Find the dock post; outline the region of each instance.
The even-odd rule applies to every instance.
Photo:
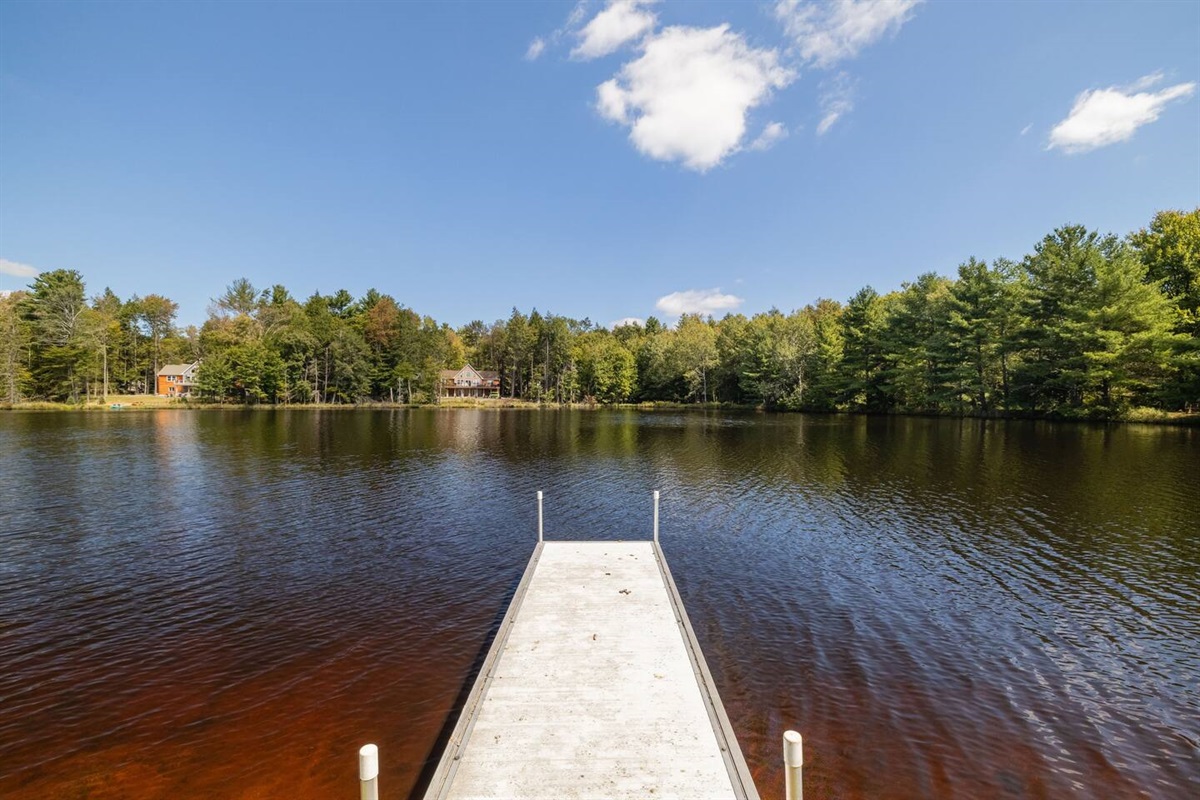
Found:
[[[378,747],[374,744],[366,744],[359,749],[360,800],[379,800],[378,776],[379,772]]]
[[[543,542],[543,491],[537,491],[538,513],[538,541]]]
[[[659,541],[659,506],[660,492],[656,489],[653,493],[653,541],[658,544]]]
[[[785,790],[786,800],[802,800],[803,795],[802,786],[802,768],[803,764],[802,743],[802,737],[798,732],[789,730],[783,734],[783,742],[785,769]]]

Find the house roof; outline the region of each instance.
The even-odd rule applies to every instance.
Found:
[[[466,369],[470,368],[473,371],[486,383],[499,381],[499,373],[496,371],[475,370],[469,363],[462,368],[455,370],[440,370],[439,374],[441,381],[448,381],[453,379]]]
[[[162,367],[156,374],[159,376],[183,375],[191,369],[198,366],[199,362],[195,362],[190,364],[169,364]]]

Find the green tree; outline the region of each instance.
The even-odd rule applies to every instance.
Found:
[[[671,337],[667,352],[667,359],[673,377],[681,377],[687,386],[687,396],[702,402],[709,402],[709,375],[719,362],[716,344],[717,334],[714,325],[697,314],[688,314],[681,317]]]
[[[947,363],[950,359],[949,346],[950,281],[933,273],[923,273],[915,282],[903,284],[900,292],[888,297],[886,323],[880,333],[884,371],[882,378],[887,393],[898,408],[909,411],[939,411],[951,406],[952,391],[947,384]]]
[[[1088,389],[1093,400],[1104,410],[1119,413],[1134,403],[1150,402],[1165,377],[1177,344],[1187,339],[1186,334],[1172,334],[1174,322],[1173,304],[1159,289],[1157,283],[1146,283],[1147,267],[1127,248],[1123,247],[1096,265],[1095,285],[1085,307],[1081,309],[1083,328],[1089,333],[1085,340],[1084,358],[1088,365]]]
[[[160,352],[163,340],[174,332],[173,324],[178,310],[178,304],[161,295],[151,294],[141,298],[141,315],[148,331],[152,347],[152,374],[156,374],[160,366]]]
[[[127,331],[123,323],[124,304],[107,286],[102,294],[93,298],[91,305],[93,320],[91,337],[91,346],[99,352],[98,378],[104,396],[111,391],[128,387],[129,377],[122,365],[126,364],[125,353],[129,346]]]
[[[283,365],[283,372],[279,394],[282,401],[287,403],[298,402],[304,403],[313,401],[315,392],[310,365],[318,350],[318,343],[310,330],[309,319],[302,306],[287,293],[272,292],[269,302],[259,313],[264,332],[263,339],[279,356]]]
[[[438,378],[442,369],[460,369],[465,363],[465,349],[457,334],[449,325],[443,324],[439,325],[432,317],[426,316],[421,321],[418,371],[421,387],[428,399],[436,399],[440,390]]]
[[[304,307],[309,332],[316,350],[309,357],[309,366],[311,370],[314,401],[328,403],[357,402],[368,394],[371,376],[369,350],[362,336],[348,321],[351,300],[343,289],[333,295],[323,296],[317,293],[310,297]]]
[[[33,346],[33,327],[22,317],[21,307],[26,297],[24,291],[0,296],[0,401],[11,405],[21,402],[31,390],[31,375],[25,362]]]
[[[842,308],[838,302],[827,299],[819,299],[816,303],[805,307],[801,313],[810,320],[815,341],[813,349],[809,357],[807,370],[808,380],[802,403],[804,408],[819,411],[833,411],[837,406],[838,382],[844,345],[841,320]]]
[[[651,315],[644,323],[629,323],[617,326],[613,329],[612,334],[634,357],[637,374],[633,391],[633,399],[641,401],[663,398],[673,396],[664,390],[664,386],[669,380],[665,375],[665,357],[667,334],[661,322]]]
[[[537,338],[537,355],[540,362],[540,385],[538,394],[540,398],[551,399],[555,402],[563,402],[565,398],[564,390],[569,388],[570,382],[567,377],[577,369],[573,357],[573,342],[579,330],[585,330],[591,326],[556,315],[548,314],[542,319]]]
[[[731,322],[739,329],[730,332],[742,341],[736,361],[739,371],[739,384],[744,398],[761,400],[769,407],[796,409],[803,408],[809,385],[809,369],[818,345],[812,316],[797,311],[786,317],[775,308],[769,312],[756,315],[741,326],[736,319],[726,319],[723,324]]]
[[[117,316],[120,328],[120,356],[115,365],[118,383],[125,392],[136,393],[145,393],[154,390],[153,382],[147,380],[151,372],[151,350],[143,328],[143,310],[141,298],[136,295],[122,303]]]
[[[586,331],[578,335],[573,342],[573,360],[578,368],[578,381],[580,389],[586,396],[602,403],[624,402],[630,396],[634,388],[636,377],[636,366],[633,355],[619,340],[606,331]]]
[[[536,342],[535,333],[531,328],[528,320],[519,310],[514,307],[506,326],[504,340],[505,345],[502,369],[502,385],[507,381],[509,396],[515,398],[524,395],[529,382],[529,367],[532,363],[534,346]]]
[[[1111,413],[1147,399],[1151,389],[1165,374],[1178,339],[1171,336],[1172,317],[1171,302],[1160,292],[1157,283],[1147,283],[1147,267],[1128,246],[1111,236],[1102,237],[1079,226],[1068,226],[1048,235],[1023,265],[1030,276],[1026,345],[1021,372],[1022,389],[1034,410],[1068,412],[1086,408]]]
[[[660,324],[652,326],[650,318],[635,357],[638,369],[637,400],[685,400],[689,392],[682,370],[673,360],[675,332]]]
[[[32,372],[34,391],[37,395],[55,400],[69,399],[72,403],[79,401],[83,386],[79,372],[84,355],[81,320],[87,308],[84,296],[84,284],[80,273],[74,270],[55,270],[42,273],[32,283],[30,292],[23,301],[24,315],[33,325],[36,348]]]
[[[951,287],[948,302],[948,324],[951,342],[949,377],[955,393],[961,401],[963,410],[990,411],[998,394],[1000,340],[998,314],[1002,300],[1003,276],[990,268],[986,262],[972,258],[958,267],[958,279]]]
[[[886,321],[884,302],[874,289],[869,286],[863,288],[849,300],[841,316],[843,347],[841,377],[843,401],[852,408],[874,412],[887,410],[889,401],[883,389],[882,378],[886,363],[882,355],[881,342]]]
[[[488,334],[488,328],[483,321],[476,319],[458,329],[458,334],[466,350],[469,362],[479,368],[490,368],[491,361],[482,351],[481,346]]]
[[[1022,363],[1017,376],[1019,395],[1027,407],[1037,411],[1059,412],[1082,408],[1088,383],[1089,362],[1085,355],[1093,332],[1088,329],[1086,318],[1089,307],[1094,301],[1097,272],[1105,261],[1114,257],[1120,245],[1113,236],[1104,237],[1075,225],[1061,228],[1046,236],[1021,265],[1030,280],[1025,309],[1028,325],[1023,335]]]
[[[256,404],[266,402],[273,402],[277,399],[283,377],[283,363],[277,353],[267,347],[260,341],[252,341],[232,346],[224,355],[229,364],[231,381],[230,393],[248,404]]]
[[[1190,212],[1174,211],[1161,211],[1154,216],[1149,227],[1130,235],[1130,241],[1147,269],[1147,280],[1159,283],[1163,292],[1176,303],[1179,310],[1179,331],[1200,336],[1200,207]]]
[[[1174,302],[1176,315],[1175,331],[1187,337],[1177,341],[1178,350],[1167,379],[1162,382],[1159,399],[1169,407],[1200,409],[1200,207],[1190,212],[1162,211],[1155,215],[1148,229],[1143,229],[1131,235],[1130,241],[1147,269],[1147,280],[1159,283],[1163,292]]]
[[[219,401],[230,401],[254,404],[278,401],[284,378],[284,364],[278,354],[260,341],[250,341],[236,344],[206,359],[198,369],[197,390],[202,396]]]
[[[759,381],[759,365],[753,359],[759,348],[751,346],[751,321],[741,314],[727,314],[717,325],[716,349],[718,363],[713,375],[714,395],[719,400],[738,403],[756,403],[762,399]]]
[[[225,351],[218,353],[213,353],[206,356],[197,371],[196,378],[196,391],[203,398],[219,402],[229,399],[234,389],[234,381],[232,365]]]
[[[248,279],[243,277],[232,282],[221,296],[213,301],[216,310],[214,315],[251,316],[259,305],[259,292]]]
[[[389,399],[395,399],[400,378],[396,371],[401,341],[401,310],[392,297],[384,295],[377,298],[358,318],[364,339],[370,351],[371,373],[371,393],[377,395],[388,395]]]

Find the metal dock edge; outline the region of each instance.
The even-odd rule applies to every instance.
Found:
[[[708,667],[659,542],[655,541],[653,547],[681,632],[695,671],[698,684],[707,706],[714,732],[717,736],[732,784],[739,797],[748,800],[759,800],[759,795],[718,692],[714,679]]]
[[[536,545],[481,668],[424,796],[425,800],[442,800],[446,797],[470,735],[478,718],[481,705],[493,678],[495,668],[502,654],[510,632],[519,612],[544,547],[544,542],[540,541]]]

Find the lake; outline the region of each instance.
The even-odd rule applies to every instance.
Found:
[[[0,413],[0,796],[8,798],[326,798],[357,796],[357,747],[379,744],[385,797],[408,798],[440,754],[440,743],[536,542],[536,490],[545,490],[547,538],[649,538],[652,491],[662,490],[661,543],[763,799],[782,796],[781,733],[791,727],[804,734],[806,796],[813,798],[1188,798],[1200,793],[1200,430],[1149,426],[700,412],[465,410]]]

